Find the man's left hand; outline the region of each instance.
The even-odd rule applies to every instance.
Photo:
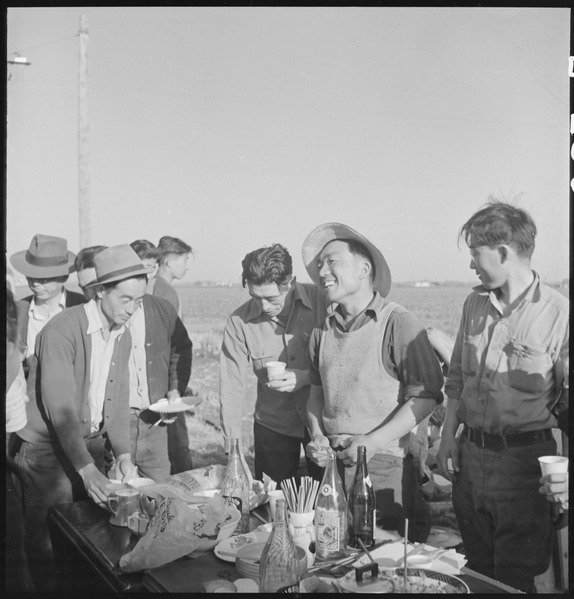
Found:
[[[372,458],[375,453],[375,448],[371,446],[368,436],[364,435],[358,435],[354,436],[351,436],[343,440],[339,444],[345,448],[337,452],[337,456],[347,468],[355,465],[357,461],[357,448],[360,446],[366,446],[366,454],[367,462]]]
[[[308,370],[292,369],[286,369],[283,373],[274,376],[266,385],[269,388],[281,392],[292,392],[297,390],[308,384]]]
[[[126,483],[133,479],[138,478],[138,470],[137,466],[133,464],[130,454],[123,454],[118,457],[116,464],[116,473],[120,475],[121,479],[121,482]]]

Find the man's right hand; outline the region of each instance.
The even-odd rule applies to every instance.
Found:
[[[436,455],[436,460],[438,467],[438,473],[451,482],[453,482],[460,470],[459,463],[459,448],[458,443],[454,436],[443,436],[441,439],[439,448]],[[448,462],[450,458],[452,463],[451,468]]]
[[[107,507],[107,498],[109,493],[106,487],[111,481],[98,470],[94,463],[90,463],[78,471],[82,478],[85,489],[92,500],[101,507]]]
[[[327,451],[330,446],[328,438],[323,435],[317,435],[306,445],[306,455],[316,464],[321,467],[325,467],[328,460],[328,453]]]

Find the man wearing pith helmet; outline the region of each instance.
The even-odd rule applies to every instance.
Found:
[[[391,274],[383,254],[373,243],[350,227],[337,223],[324,223],[310,232],[302,246],[303,261],[310,277],[336,307],[327,317],[322,327],[314,329],[309,342],[311,390],[307,406],[311,440],[306,449],[308,456],[321,466],[326,460],[325,448],[329,446],[337,452],[338,463],[348,489],[354,475],[358,446],[366,446],[369,473],[376,493],[378,515],[383,517],[383,526],[395,528],[403,535],[405,516],[410,523],[408,534],[410,540],[424,542],[430,531],[430,512],[417,488],[418,477],[413,456],[407,452],[409,432],[442,401],[443,374],[425,329],[415,316],[400,305],[386,300],[391,286]],[[384,519],[395,510],[395,522],[388,522]]]
[[[148,271],[129,244],[106,248],[94,257],[96,297],[85,304],[71,308],[54,317],[44,328],[36,340],[35,352],[38,359],[37,403],[32,408],[39,411],[39,417],[30,419],[27,426],[17,433],[20,440],[15,460],[24,473],[24,500],[26,511],[27,550],[37,590],[54,590],[56,581],[52,552],[46,521],[47,510],[52,505],[69,502],[88,497],[101,506],[107,501],[109,481],[104,474],[104,442],[108,440],[116,461],[116,472],[123,482],[135,477],[137,470],[130,457],[129,362],[131,339],[125,324],[141,302],[145,293]]]

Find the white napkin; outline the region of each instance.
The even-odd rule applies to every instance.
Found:
[[[401,567],[404,554],[404,548],[402,539],[384,545],[369,552],[382,568]],[[456,575],[460,573],[460,569],[465,565],[467,560],[453,549],[448,549],[446,552],[439,556],[423,568],[445,574]],[[407,555],[416,550],[416,554],[425,555],[440,548],[438,548],[427,545],[422,546],[418,543],[413,545],[409,545]],[[364,565],[370,562],[368,556],[364,556],[356,563],[360,565]]]

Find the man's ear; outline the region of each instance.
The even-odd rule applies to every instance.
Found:
[[[96,297],[100,299],[100,301],[103,297],[104,291],[106,289],[102,286],[97,286],[95,289]]]
[[[361,265],[360,277],[362,278],[369,277],[370,274],[372,270],[372,266],[368,260],[364,260]]]
[[[509,249],[508,246],[504,245],[500,245],[499,247],[498,245],[498,251],[500,255],[501,263],[504,263],[508,258]]]

